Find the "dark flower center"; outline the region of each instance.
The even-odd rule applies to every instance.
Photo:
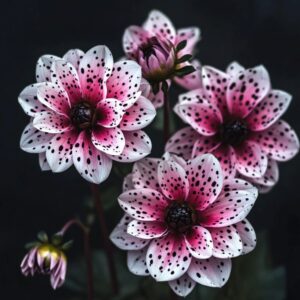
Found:
[[[196,216],[194,211],[193,210],[187,203],[181,202],[172,201],[168,208],[167,209],[165,217],[165,221],[170,229],[180,233],[186,232],[195,222],[195,220]]]
[[[95,112],[93,108],[89,103],[85,102],[81,102],[72,107],[71,112],[71,120],[74,125],[75,126],[79,129],[81,130],[91,128],[94,122]]]
[[[227,144],[234,146],[236,146],[240,144],[244,141],[245,141],[248,135],[249,131],[246,123],[240,120],[234,120],[223,124],[220,132],[222,141]]]

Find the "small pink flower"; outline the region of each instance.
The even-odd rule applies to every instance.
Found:
[[[186,57],[194,53],[194,48],[196,44],[200,39],[200,31],[198,27],[193,27],[176,30],[169,18],[159,11],[154,10],[149,13],[148,18],[142,27],[138,26],[131,26],[126,29],[123,38],[123,48],[128,58],[135,59],[141,65],[142,69],[143,75],[154,87],[154,83],[158,83],[166,80],[170,86],[170,82],[173,78],[177,83],[187,89],[194,89],[201,86],[200,63],[196,60],[191,63],[198,71],[181,77],[175,74],[179,69],[192,65],[187,61],[181,62],[181,58]],[[157,91],[153,91],[150,97],[155,107],[159,107],[163,105],[163,98],[161,86],[158,84]],[[186,46],[178,51],[178,47],[182,41],[186,41]]]
[[[24,110],[31,118],[21,137],[20,145],[23,150],[32,153],[39,153],[40,164],[42,169],[57,172],[65,171],[73,164],[81,175],[87,180],[96,183],[103,182],[111,172],[112,160],[123,162],[131,162],[141,159],[151,152],[151,142],[149,138],[141,129],[150,123],[155,116],[155,109],[151,102],[142,95],[142,90],[147,91],[147,87],[141,77],[141,68],[136,62],[127,60],[114,63],[110,50],[105,46],[96,46],[84,54],[81,50],[71,50],[65,54],[63,58],[46,55],[37,60],[36,76],[38,83],[26,87],[19,96],[19,102]]]
[[[217,159],[211,154],[202,155],[187,162],[181,158],[167,153],[163,159],[146,158],[135,164],[132,174],[125,179],[125,192],[119,196],[119,203],[126,214],[111,235],[111,240],[120,248],[128,251],[127,264],[132,273],[143,276],[150,275],[158,281],[168,281],[172,289],[180,296],[185,296],[191,292],[196,283],[214,287],[220,287],[224,285],[229,277],[231,269],[231,258],[250,252],[255,247],[256,241],[255,233],[251,225],[245,218],[251,209],[257,197],[257,189],[247,182],[241,179],[231,179],[224,182],[221,167]]]
[[[62,251],[55,247],[49,244],[43,244],[34,247],[27,253],[23,260],[21,264],[21,270],[24,275],[27,276],[29,275],[34,276],[36,273],[46,275],[50,275],[50,280],[53,290],[62,286],[65,280],[67,267],[67,259],[65,255]]]
[[[203,67],[202,73],[203,79],[203,87],[179,96],[179,102],[174,109],[180,118],[190,126],[179,130],[169,141],[166,146],[166,151],[181,155],[186,158],[195,157],[204,153],[212,153],[219,159],[226,177],[232,177],[237,176],[245,178],[260,187],[262,191],[267,191],[278,181],[278,171],[277,162],[286,161],[294,157],[299,149],[299,143],[296,133],[287,123],[280,118],[290,104],[291,96],[284,91],[272,89],[268,73],[262,65],[251,69],[245,69],[237,63],[232,63],[228,68],[226,73],[211,67]]]

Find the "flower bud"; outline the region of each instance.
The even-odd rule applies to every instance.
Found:
[[[38,274],[49,275],[52,288],[55,289],[63,285],[66,276],[67,264],[67,259],[65,253],[61,250],[64,249],[64,245],[60,246],[58,245],[54,246],[52,243],[46,242],[39,242],[34,243],[31,248],[25,256],[21,264],[21,272],[26,276],[30,275],[33,276],[37,273]]]
[[[170,41],[157,38],[158,37],[150,37],[146,43],[141,44],[135,54],[135,58],[137,62],[141,65],[144,77],[151,82],[160,82],[168,79],[172,76],[175,71],[176,65],[176,53],[174,45]]]

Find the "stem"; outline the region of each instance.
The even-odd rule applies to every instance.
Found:
[[[110,240],[109,239],[108,231],[105,219],[104,209],[103,208],[98,187],[96,184],[91,184],[91,187],[93,195],[95,207],[97,212],[100,225],[101,239],[103,243],[104,250],[106,254],[108,266],[110,274],[111,284],[114,293],[116,296],[119,292],[119,287],[115,264],[113,256],[113,251]]]
[[[164,127],[163,125],[164,131],[164,140],[165,144],[168,140],[170,135],[170,111],[169,96],[168,89],[169,91],[168,84],[165,82],[163,82],[162,85],[162,89],[164,97]]]
[[[84,249],[86,261],[87,269],[87,279],[88,288],[87,286],[88,292],[88,300],[93,300],[94,297],[93,292],[94,294],[93,279],[93,271],[92,258],[92,254],[90,244],[90,233],[89,228],[88,228],[77,219],[73,219],[69,221],[63,226],[63,227],[60,232],[61,235],[63,235],[68,231],[70,227],[74,226],[74,225],[81,229],[81,230],[83,234],[84,244]]]

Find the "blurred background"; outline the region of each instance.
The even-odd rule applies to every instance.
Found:
[[[25,252],[23,244],[34,239],[38,231],[43,229],[50,233],[57,232],[67,220],[75,216],[86,218],[93,224],[93,214],[89,202],[89,186],[73,168],[61,174],[40,171],[37,155],[22,152],[19,148],[19,139],[28,119],[17,103],[18,94],[27,85],[34,82],[35,63],[42,54],[54,54],[60,56],[71,48],[80,48],[85,51],[97,44],[107,44],[116,58],[123,56],[121,41],[124,29],[131,24],[141,24],[146,18],[149,11],[154,8],[161,10],[170,17],[176,27],[200,26],[202,33],[202,40],[199,44],[197,56],[202,63],[224,69],[234,59],[248,67],[263,63],[270,73],[273,87],[287,91],[295,97],[285,117],[299,135],[300,131],[300,46],[300,2],[296,0],[230,0],[224,1],[178,0],[162,1],[152,0],[66,1],[11,0],[1,5],[0,19],[1,31],[1,94],[0,125],[2,136],[0,141],[1,149],[0,242],[0,299],[11,299],[85,299],[84,272],[80,258],[82,254],[81,235],[75,230],[69,235],[76,240],[70,253],[70,272],[66,286],[56,292],[52,291],[47,278],[37,276],[32,280],[20,275],[19,265]],[[261,195],[249,217],[259,234],[258,248],[247,256],[237,259],[233,265],[234,271],[223,294],[202,287],[186,299],[230,299],[265,300],[298,299],[300,275],[300,212],[299,181],[300,156],[293,161],[280,165],[280,183],[268,195]],[[125,256],[116,249],[120,277],[125,288],[124,293],[129,299],[166,299],[167,284],[154,284],[150,278],[141,280],[127,272]],[[110,229],[114,227],[122,214],[115,199],[121,190],[121,172],[115,172],[101,187]],[[102,256],[98,228],[95,223],[92,238],[95,251],[96,287],[101,299],[110,299],[105,266]],[[163,151],[162,135],[159,131],[161,125],[159,118],[148,131],[153,141],[153,155],[160,156]],[[183,91],[174,87],[172,103],[176,102],[176,95]],[[176,118],[174,123],[181,124]],[[76,266],[81,269],[73,271]]]

